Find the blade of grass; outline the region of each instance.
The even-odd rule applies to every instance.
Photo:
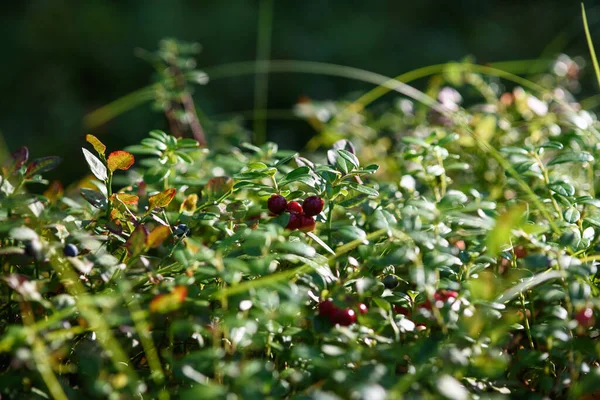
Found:
[[[246,292],[253,289],[270,285],[281,281],[290,279],[298,274],[307,272],[311,270],[311,266],[304,264],[294,268],[269,275],[258,279],[242,282],[234,286],[230,286],[219,291],[213,294],[213,298],[218,299],[225,299],[230,296]],[[373,240],[381,236],[387,232],[387,229],[380,229],[369,234],[363,239],[357,239],[344,245],[339,247],[336,251],[335,254],[328,257],[328,263],[336,259],[362,244],[363,244],[365,240]]]
[[[130,311],[131,317],[143,348],[151,371],[151,376],[155,383],[159,385],[164,382],[164,373],[157,350],[151,335],[150,325],[145,317],[145,313],[141,308],[139,303],[131,291],[129,282],[126,280],[118,280],[117,282],[121,295]],[[168,391],[161,391],[159,398],[165,400],[170,398]]]
[[[583,22],[584,30],[592,61],[598,84],[600,88],[600,67],[597,59],[595,50],[589,28],[585,10],[585,7],[583,3],[581,3],[581,10]]]
[[[266,116],[263,110],[267,107],[268,97],[268,74],[260,67],[264,65],[259,62],[267,60],[270,56],[273,6],[273,0],[260,0],[257,33],[257,48],[256,59],[257,61],[255,75],[254,100],[254,124],[255,144],[260,145],[265,143],[267,135],[266,128]]]
[[[102,107],[84,116],[83,122],[86,129],[93,129],[138,106],[154,98],[154,92],[156,88],[156,85],[151,85],[130,93],[109,103]]]
[[[32,352],[36,367],[53,398],[59,400],[67,400],[68,398],[65,393],[52,368],[52,362],[49,355],[49,351],[46,347],[43,341],[34,330],[30,330],[33,337]],[[35,322],[29,303],[22,301],[21,306],[22,310],[21,314],[24,325],[28,328],[35,326]]]
[[[81,314],[88,322],[90,326],[97,335],[98,341],[112,361],[115,367],[118,371],[123,372],[128,376],[128,383],[132,389],[137,391],[137,386],[139,379],[137,373],[129,364],[129,360],[126,354],[117,340],[100,312],[95,309],[89,295],[78,276],[68,263],[62,261],[56,256],[50,257],[50,264],[61,279],[70,295],[76,300],[76,306]]]

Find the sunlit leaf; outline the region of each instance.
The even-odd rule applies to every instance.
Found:
[[[103,155],[105,155],[106,147],[98,138],[93,135],[87,133],[86,137],[86,141],[91,144],[98,154]]]
[[[187,296],[187,287],[180,285],[173,288],[172,292],[165,294],[161,294],[157,295],[151,300],[149,308],[151,312],[155,313],[159,313],[163,314],[177,310],[185,300]]]
[[[169,188],[169,189],[149,197],[148,201],[149,205],[149,211],[154,209],[168,206],[173,199],[176,194],[177,190],[174,188]]]
[[[134,161],[134,157],[131,153],[121,150],[117,151],[110,153],[107,159],[107,165],[109,170],[113,172],[117,170],[127,170],[133,165]]]
[[[117,199],[121,202],[127,205],[134,205],[138,204],[139,198],[138,196],[130,194],[124,193],[116,193],[111,196],[111,199]]]
[[[163,225],[159,225],[152,230],[148,236],[146,240],[146,246],[149,248],[155,248],[160,246],[170,235],[171,231],[169,227]]]
[[[108,181],[108,172],[103,162],[86,149],[82,148],[83,153],[92,173],[101,181]]]

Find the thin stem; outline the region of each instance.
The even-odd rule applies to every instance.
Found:
[[[529,320],[527,316],[527,309],[525,305],[525,298],[523,294],[521,292],[520,296],[522,311],[524,316],[525,328],[531,349],[534,349],[534,345],[533,341],[530,327]]]

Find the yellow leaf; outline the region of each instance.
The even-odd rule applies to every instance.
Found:
[[[105,155],[106,147],[98,138],[93,135],[87,133],[86,137],[86,141],[92,145],[97,152],[97,153],[101,155]]]
[[[175,287],[171,293],[161,294],[157,295],[152,299],[150,303],[149,308],[151,312],[166,313],[173,311],[178,309],[185,300],[187,296],[187,287],[179,285]]]
[[[133,165],[134,161],[134,156],[130,153],[125,151],[119,150],[120,151],[115,151],[111,153],[108,157],[107,162],[107,166],[112,173],[118,169],[123,170],[127,170]]]
[[[158,247],[168,238],[171,233],[171,231],[169,227],[163,225],[159,225],[151,231],[146,240],[146,246],[149,248],[154,248]]]
[[[192,213],[196,210],[198,198],[198,194],[191,194],[187,196],[187,197],[181,205],[180,209],[180,213]]]
[[[149,205],[149,211],[150,211],[156,208],[162,207],[166,207],[173,199],[176,193],[176,188],[171,188],[166,190],[155,195],[149,197],[148,201]]]

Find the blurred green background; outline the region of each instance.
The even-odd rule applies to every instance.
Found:
[[[85,173],[81,147],[86,133],[94,133],[114,149],[136,143],[152,129],[169,129],[163,115],[152,111],[149,102],[90,132],[83,127],[83,115],[113,100],[150,83],[153,71],[149,64],[133,55],[136,47],[154,51],[160,39],[167,37],[202,43],[203,50],[198,59],[200,69],[226,63],[252,60],[256,58],[257,26],[260,2],[255,0],[204,1],[164,0],[144,1],[56,0],[34,0],[18,2],[4,2],[0,7],[0,36],[4,40],[0,70],[0,133],[11,151],[22,145],[29,146],[32,157],[57,154],[65,158],[64,164],[49,177],[72,181]],[[351,66],[391,76],[423,66],[455,60],[473,55],[478,63],[551,57],[563,52],[571,56],[588,56],[578,0],[504,0],[332,1],[320,0],[303,2],[273,2],[271,58],[317,61]],[[274,74],[269,77],[268,109],[290,109],[300,96],[306,95],[314,99],[335,99],[372,87],[359,82],[325,76],[298,74]],[[252,109],[254,104],[254,78],[246,76],[218,80],[196,89],[195,99],[198,106],[207,117]],[[284,147],[301,148],[313,133],[306,123],[288,118],[268,120],[268,137]],[[592,33],[600,44],[600,8],[597,1],[585,1]],[[597,89],[591,68],[585,70],[583,90],[593,94]]]

